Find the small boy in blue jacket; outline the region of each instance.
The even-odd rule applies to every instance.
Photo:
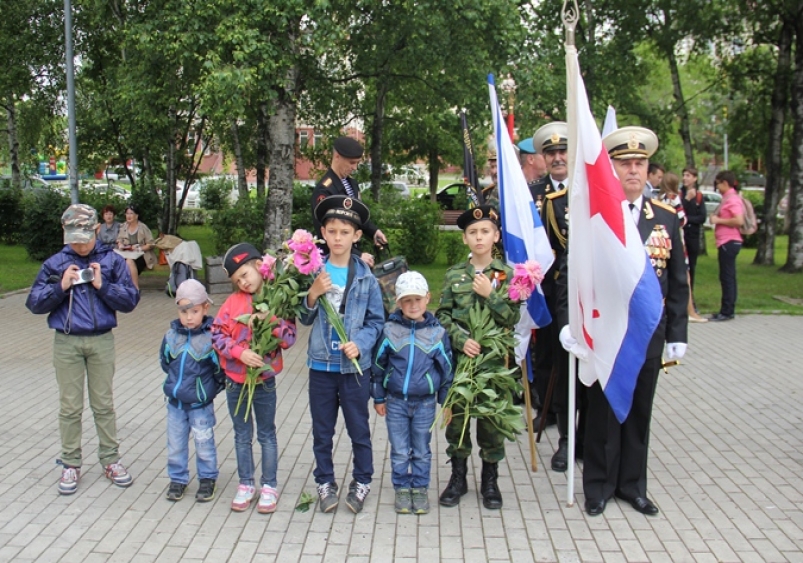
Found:
[[[409,271],[399,276],[395,286],[398,309],[389,316],[379,343],[373,368],[371,389],[377,414],[386,417],[391,450],[392,480],[395,491],[395,509],[397,513],[425,514],[429,512],[428,488],[430,483],[431,453],[431,428],[435,420],[436,402],[443,404],[453,379],[452,355],[449,337],[434,315],[426,310],[430,297],[426,280],[419,272]]]
[[[196,495],[196,502],[209,502],[215,497],[218,468],[214,431],[216,421],[214,409],[214,398],[224,387],[224,375],[212,345],[211,334],[212,317],[208,316],[211,301],[203,285],[198,280],[188,279],[181,283],[176,293],[179,318],[173,321],[163,340],[160,350],[161,367],[167,374],[163,386],[167,401],[168,472],[170,483],[166,496],[167,500],[175,502],[182,499],[189,482],[189,450],[188,441],[191,432],[194,437],[199,488]]]

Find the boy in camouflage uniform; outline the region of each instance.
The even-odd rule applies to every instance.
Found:
[[[511,268],[492,256],[494,245],[499,240],[498,213],[493,206],[484,205],[464,212],[456,222],[463,231],[463,240],[472,252],[468,261],[453,266],[447,271],[444,286],[436,316],[448,333],[457,361],[460,353],[474,358],[482,352],[481,347],[468,331],[468,314],[475,302],[487,307],[497,325],[512,331],[520,316],[520,307],[508,297],[508,285],[513,273]],[[441,506],[452,507],[458,505],[461,496],[467,493],[467,461],[472,449],[469,433],[460,441],[464,420],[464,412],[455,410],[451,413],[443,413],[447,422],[446,436],[452,472],[449,484],[439,498]],[[498,462],[505,457],[504,438],[486,419],[477,419],[476,438],[482,461],[481,492],[484,506],[489,509],[501,509],[503,502],[497,483]],[[511,359],[514,339],[511,334]]]

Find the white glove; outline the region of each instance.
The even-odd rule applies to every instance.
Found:
[[[586,351],[578,342],[571,333],[569,325],[565,325],[561,330],[559,334],[559,339],[564,349],[581,359],[586,359]]]
[[[678,360],[682,358],[685,354],[687,347],[687,343],[666,343],[666,355],[668,360]]]

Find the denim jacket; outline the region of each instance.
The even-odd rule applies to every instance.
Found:
[[[360,353],[358,361],[363,374],[369,374],[372,362],[372,352],[381,332],[385,319],[381,290],[377,281],[367,265],[353,254],[351,258],[355,263],[356,268],[353,281],[346,297],[344,323],[348,340],[353,342],[358,346]],[[298,318],[303,325],[313,325],[309,335],[308,352],[308,360],[328,363],[334,360],[329,348],[332,328],[319,302],[312,308],[307,307],[305,299],[305,312]],[[340,373],[357,373],[353,364],[345,355],[340,354]]]

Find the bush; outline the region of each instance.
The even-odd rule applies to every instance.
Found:
[[[239,199],[232,207],[217,211],[210,217],[209,224],[212,230],[215,244],[215,252],[221,255],[234,244],[242,242],[249,242],[261,251],[264,234],[264,214],[265,200],[258,198]]]
[[[424,198],[397,198],[390,209],[377,204],[370,207],[374,216],[374,208],[378,208],[376,225],[386,233],[391,232],[389,236],[393,254],[404,255],[410,264],[430,264],[437,258],[439,247],[439,226],[441,215],[441,209],[437,205]]]
[[[160,197],[152,186],[141,182],[136,184],[131,197],[126,204],[132,204],[139,210],[138,220],[146,224],[150,229],[156,238],[160,229],[160,221],[162,214],[162,202]]]
[[[102,212],[103,208],[107,205],[113,205],[116,211],[116,219],[121,222],[124,222],[125,214],[125,209],[128,202],[119,196],[108,193],[95,191],[90,189],[79,189],[79,201],[83,204],[89,205],[97,211],[99,221],[103,223]]]
[[[180,220],[180,225],[202,225],[206,224],[207,214],[204,209],[182,209]]]
[[[23,216],[21,233],[25,248],[31,259],[41,261],[56,253],[63,247],[63,233],[61,223],[61,216],[70,203],[69,196],[55,191],[45,191],[25,195],[23,199]]]
[[[468,251],[466,246],[463,242],[461,232],[455,231],[442,231],[440,234],[440,238],[441,244],[445,249],[447,265],[451,266],[461,261]]]
[[[293,188],[291,230],[303,229],[312,232],[313,228],[311,202],[313,187],[295,182]],[[313,233],[315,236],[320,237],[320,233]]]
[[[10,181],[4,180],[0,180],[0,240],[5,244],[14,245],[19,243],[22,239],[21,230],[22,226],[23,208],[22,204],[23,198],[23,193],[21,189],[12,187]]]
[[[224,178],[216,178],[202,181],[200,189],[200,206],[205,209],[212,210],[221,210],[230,207],[230,202],[229,197],[232,191],[236,189],[236,183],[232,180]]]

